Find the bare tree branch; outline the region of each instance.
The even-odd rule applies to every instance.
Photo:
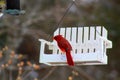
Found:
[[[52,67],[52,69],[47,73],[49,74],[47,74],[40,80],[46,80],[53,72],[57,67],[55,66],[56,67]]]
[[[69,67],[72,69],[78,72],[79,76],[82,77],[86,80],[96,80],[90,76],[86,73],[85,74],[85,70],[84,72],[81,68],[75,67]]]

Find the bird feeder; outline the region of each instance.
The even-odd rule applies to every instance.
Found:
[[[106,29],[102,26],[91,26],[89,27],[71,27],[59,28],[55,31],[53,36],[60,34],[64,37],[70,42],[73,49],[72,48],[71,54],[73,58],[73,60],[76,66],[77,65],[104,65],[108,63],[108,56],[106,55],[107,49],[112,48],[112,42],[109,40],[107,38],[108,33]],[[43,39],[39,39],[40,43],[41,41],[40,52],[40,57],[39,62],[42,63],[52,66],[60,66],[69,65],[67,64],[66,55],[61,52],[58,47],[56,41],[50,42]],[[45,51],[45,47],[48,46],[52,53],[46,53]]]
[[[23,10],[21,10],[20,5],[20,0],[0,0],[0,10],[1,8],[0,12],[4,14],[5,13],[6,14],[15,15],[24,14],[26,12]]]

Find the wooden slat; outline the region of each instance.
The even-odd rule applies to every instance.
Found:
[[[83,53],[87,53],[88,51],[88,46],[86,44],[88,41],[89,31],[89,27],[84,27],[84,37],[83,44],[85,44],[83,48]]]
[[[66,28],[66,38],[69,42],[70,41],[71,33],[71,28]]]
[[[59,28],[54,32],[54,36],[59,34]]]
[[[95,27],[92,27],[91,25],[90,30],[90,40],[94,40],[95,36]]]
[[[72,44],[76,44],[76,40],[77,42],[76,37],[77,33],[76,35],[77,31],[77,26],[76,28],[72,28],[72,32],[71,37],[72,35],[71,40]],[[76,49],[77,46],[75,45],[73,45],[73,48],[72,52],[75,53]]]
[[[72,28],[72,35],[71,33],[72,37],[71,36],[72,39],[70,40],[74,43],[76,43],[76,38],[77,28]]]
[[[96,39],[98,39],[101,35],[101,28],[102,30],[101,26],[96,26]]]
[[[78,39],[77,37],[78,41],[77,39],[78,44],[82,44],[82,35],[83,29],[84,28],[80,27],[78,29]]]
[[[105,38],[107,38],[107,33],[108,33],[106,29],[103,27],[102,30],[102,36]]]
[[[60,36],[61,34],[64,38],[65,36],[65,28],[60,28]]]
[[[95,27],[91,26],[90,29],[90,36],[89,34],[90,38],[90,42],[93,42],[95,39]],[[91,43],[91,47],[89,49],[89,53],[90,53],[94,52],[94,48]]]
[[[77,40],[77,44],[80,45],[82,44],[82,37],[83,27],[78,27]],[[77,46],[77,52],[80,53],[81,53],[81,46]]]
[[[85,44],[88,40],[89,32],[89,27],[84,27],[84,42]]]

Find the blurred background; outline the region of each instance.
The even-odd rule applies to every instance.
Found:
[[[42,64],[39,63],[39,52],[40,42],[37,40],[40,38],[47,40],[50,35],[54,32],[54,28],[59,22],[66,10],[70,5],[72,2],[72,0],[21,0],[21,8],[27,12],[23,15],[16,16],[8,15],[7,14],[0,18],[0,80],[120,80],[120,27],[120,0],[75,0],[76,5],[73,5],[62,21],[61,20],[60,26],[98,26],[96,25],[104,26],[108,31],[108,39],[112,41],[113,43],[113,48],[109,50],[107,50],[108,60],[108,65],[94,66],[78,66],[76,71],[75,71],[69,67],[65,66],[61,67],[50,67],[46,65]]]

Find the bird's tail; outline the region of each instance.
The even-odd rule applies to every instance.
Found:
[[[66,51],[67,62],[69,66],[74,66],[73,58],[72,57],[70,51]]]

